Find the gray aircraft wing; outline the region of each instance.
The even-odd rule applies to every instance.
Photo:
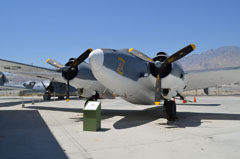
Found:
[[[4,85],[0,85],[0,90],[28,90],[22,86],[18,85],[15,85],[8,84]]]
[[[16,62],[14,62],[6,60],[0,59],[0,71],[5,72],[13,73],[24,77],[28,77],[43,80],[51,80],[59,82],[65,82],[62,77],[61,73],[56,70],[54,70],[46,68],[30,65],[20,63]]]
[[[185,90],[190,90],[206,88],[218,86],[218,85],[229,84],[237,82],[240,82],[240,67],[235,67],[233,68],[216,69],[208,70],[194,71],[186,72],[185,77],[187,81],[187,86]]]

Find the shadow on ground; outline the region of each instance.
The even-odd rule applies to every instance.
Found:
[[[165,118],[165,115],[162,107],[152,107],[142,110],[120,110],[108,109],[104,109],[102,112],[103,119],[108,118],[110,118],[116,116],[122,116],[123,118],[115,122],[113,126],[116,129],[125,129],[135,127],[146,124],[161,118]]]
[[[40,106],[27,106],[26,108],[32,109],[43,110],[58,111],[68,112],[77,113],[82,113],[83,112],[82,108],[68,108],[64,107],[66,108],[58,107],[54,107]]]
[[[207,107],[212,106],[221,106],[221,104],[201,104],[191,103],[188,103],[184,104],[176,104],[179,106],[209,106]]]
[[[177,113],[178,119],[174,122],[169,122],[167,128],[176,128],[195,127],[200,126],[203,122],[203,120],[230,120],[234,121],[235,120],[239,120],[240,122],[240,114],[236,114],[222,113],[203,113],[185,112],[179,112]],[[210,122],[212,121],[208,121],[206,122]]]
[[[0,107],[9,107],[18,105],[22,104],[22,101],[20,99],[19,101],[9,102],[0,103]],[[24,102],[23,103],[26,104],[32,103],[32,100],[24,100]]]
[[[23,104],[22,103],[22,101],[25,105],[33,102],[34,103],[39,103],[39,99],[32,98],[34,99],[29,98],[25,98],[24,97],[23,102],[21,98],[0,98],[0,100],[15,100],[17,101],[10,102],[6,102],[0,103],[0,107],[9,107],[19,105]],[[40,99],[41,104],[43,102],[49,102],[58,101],[62,101],[65,99],[57,99],[45,100],[47,101]],[[83,100],[76,97],[72,97],[71,100]]]
[[[62,159],[67,157],[63,150],[58,143],[46,124],[37,110],[0,110],[0,150],[1,158],[22,158],[26,159],[51,158],[57,158]]]
[[[143,125],[159,119],[162,118],[166,118],[165,111],[164,113],[163,107],[151,107],[146,109],[140,110],[132,110],[102,109],[102,120],[108,119],[117,116],[121,116],[122,118],[114,123],[113,125],[115,129],[124,129],[131,128]],[[204,120],[240,120],[240,114],[210,113],[205,113],[183,112],[179,112],[177,113],[178,119],[174,122],[170,122],[166,124],[168,129],[169,128],[175,128],[196,127],[201,125],[203,119]],[[60,111],[69,112],[82,113],[83,111],[80,107],[79,109],[67,108],[58,108],[54,107],[36,106],[30,106],[32,107],[27,107],[29,108],[41,110],[45,110]],[[75,120],[75,122],[82,122],[83,118],[79,117],[80,118],[69,118]],[[209,104],[209,106],[218,106],[218,104]],[[197,105],[201,106],[201,103]],[[204,104],[205,107],[208,104]]]

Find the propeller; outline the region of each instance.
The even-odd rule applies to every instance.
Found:
[[[64,66],[58,62],[54,60],[50,59],[46,60],[48,61],[46,62],[55,67],[60,68],[61,72],[62,72],[62,76],[67,80],[66,95],[67,96],[66,99],[67,103],[69,100],[70,82],[70,80],[74,79],[77,75],[78,71],[78,65],[82,63],[85,59],[87,59],[89,55],[92,51],[91,47],[84,52],[77,58],[72,61],[69,62]]]
[[[130,50],[129,48],[129,53],[134,55],[143,60],[147,61],[151,63],[154,63],[154,61],[146,55],[139,51],[133,48],[131,48]]]
[[[129,49],[129,53],[134,55],[143,60],[148,62],[153,63],[157,71],[156,85],[155,90],[155,105],[159,105],[160,103],[162,89],[161,82],[161,75],[165,67],[170,64],[180,59],[188,54],[194,50],[195,50],[196,46],[193,44],[191,44],[187,46],[178,51],[169,57],[167,58],[163,61],[154,61],[146,55],[139,51],[134,49],[133,48]]]
[[[47,63],[57,68],[61,68],[60,69],[64,66],[62,64],[52,59],[48,58],[46,61]]]

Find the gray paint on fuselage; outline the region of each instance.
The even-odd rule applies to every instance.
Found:
[[[118,69],[120,61],[118,59],[120,56],[123,60],[127,61],[126,62],[123,67],[123,76],[133,80],[136,81],[137,81],[146,74],[151,74],[149,68],[149,63],[140,59],[137,57],[133,55],[128,52],[129,49],[122,49],[118,50],[108,49],[102,49],[104,52],[104,61],[103,65],[108,68],[118,73]],[[175,76],[180,78],[182,74],[184,77],[184,72],[181,66],[178,62],[174,62],[172,68],[175,68],[171,70],[171,75]]]
[[[183,80],[184,78],[184,73],[183,69],[179,63],[178,62],[174,62],[173,64],[172,62],[172,66],[171,75],[181,78],[181,75]]]
[[[77,78],[79,78],[85,80],[96,80],[96,78],[94,77],[90,67],[88,63],[84,62],[82,63],[78,66],[78,71]]]
[[[123,64],[123,68],[122,72],[123,72],[122,76],[126,77],[134,81],[136,81],[146,73],[149,73],[148,68],[148,62],[142,60],[137,57],[132,55],[128,53],[128,49],[112,50],[114,49],[102,49],[104,52],[104,62],[103,64],[105,67],[110,69],[117,73],[120,73],[117,71],[119,67],[120,62],[121,64],[122,62],[117,58],[121,58],[126,62]]]

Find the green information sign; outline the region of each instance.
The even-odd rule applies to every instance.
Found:
[[[101,129],[101,102],[91,101],[89,101],[85,107],[83,113],[84,113],[83,122],[83,130],[86,131],[97,131]]]

